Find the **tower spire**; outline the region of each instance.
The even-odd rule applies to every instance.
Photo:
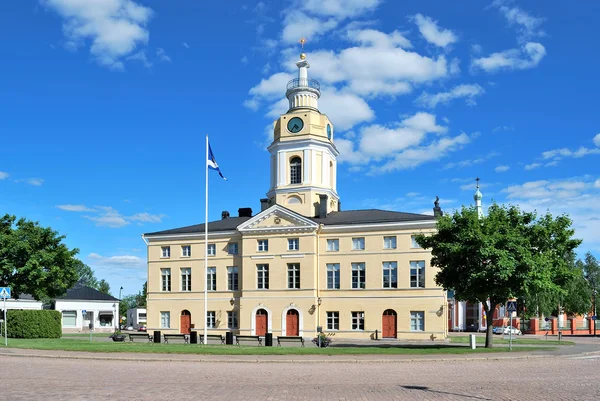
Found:
[[[476,191],[474,195],[475,204],[478,216],[478,218],[482,218],[483,217],[482,204],[481,202],[483,194],[480,191],[480,187],[479,183],[480,179],[478,176],[476,179]]]
[[[300,60],[296,64],[298,68],[298,78],[290,80],[287,85],[286,96],[289,101],[289,108],[288,112],[297,109],[305,108],[317,110],[318,112],[318,100],[320,97],[320,85],[318,81],[308,78],[308,69],[310,65],[306,59],[306,55],[304,52],[304,46],[306,42],[306,38],[301,38],[299,41],[302,50],[300,56]]]

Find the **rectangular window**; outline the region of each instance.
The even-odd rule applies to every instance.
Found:
[[[293,264],[288,264],[288,289],[300,289],[300,264],[296,263],[291,263]]]
[[[181,247],[181,253],[182,257],[191,257],[191,246],[187,245],[185,245]]]
[[[366,275],[365,263],[351,263],[352,271],[352,289],[365,289]]]
[[[422,311],[412,311],[410,312],[411,316],[411,325],[410,330],[413,331],[424,331],[424,312]]]
[[[238,281],[239,274],[238,267],[234,266],[230,267],[227,267],[228,277],[228,290],[231,291],[235,291],[239,290],[239,286]]]
[[[171,291],[171,269],[169,268],[162,268],[160,269],[161,273],[161,291],[167,291],[165,292]]]
[[[63,322],[63,326],[66,327],[76,327],[77,313],[76,311],[64,311],[62,312]]]
[[[238,318],[237,311],[229,311],[227,312],[228,318],[228,328],[231,329],[237,329],[238,327]]]
[[[209,243],[207,248],[208,256],[215,256],[216,254],[216,244],[211,244]]]
[[[209,328],[215,328],[216,326],[216,312],[214,311],[207,311],[206,322],[206,327]]]
[[[384,236],[384,249],[396,249],[397,242],[396,237],[397,236]]]
[[[160,313],[161,315],[161,328],[170,328],[170,312],[161,311]]]
[[[356,238],[352,238],[352,250],[364,250],[365,248],[365,238],[363,237],[358,237]]]
[[[181,271],[181,291],[191,291],[191,268],[182,268]]]
[[[328,239],[327,242],[327,251],[332,251],[330,252],[339,251],[339,239]]]
[[[425,288],[425,261],[410,261],[410,288]]]
[[[299,238],[289,238],[288,241],[288,250],[291,251],[295,251],[299,250]]]
[[[216,267],[208,267],[207,270],[207,291],[216,291],[217,286],[216,285]]]
[[[364,330],[364,312],[352,312],[352,330]]]
[[[258,245],[257,250],[260,252],[267,252],[268,250],[268,240],[258,240]]]
[[[228,254],[231,255],[237,255],[238,253],[238,243],[236,242],[234,243],[229,243],[228,246]]]
[[[339,312],[327,312],[327,330],[339,330]]]
[[[411,248],[421,248],[421,246],[417,243],[416,238],[418,236],[414,235],[411,235]]]
[[[257,288],[260,289],[269,289],[269,265],[267,264],[260,264],[258,265],[257,266]]]
[[[383,262],[383,288],[397,288],[397,262]]]
[[[161,247],[161,257],[164,258],[170,258],[170,246],[165,246]]]
[[[327,264],[327,288],[330,289],[340,289],[340,264]]]

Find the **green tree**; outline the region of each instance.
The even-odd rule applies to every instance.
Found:
[[[81,260],[76,260],[76,267],[78,280],[77,281],[77,285],[87,286],[98,290],[99,283],[91,267],[85,264]]]
[[[597,298],[600,293],[600,265],[597,260],[592,254],[588,252],[585,256],[584,262],[581,262],[581,266],[583,271],[583,275],[591,294],[593,303],[592,310],[593,315],[597,316]],[[595,332],[597,319],[594,323],[594,334]]]
[[[143,286],[142,291],[137,294],[136,297],[136,306],[139,308],[146,308],[147,290],[147,282],[145,282]]]
[[[492,347],[493,310],[497,304],[504,304],[509,298],[526,296],[526,288],[534,288],[543,290],[545,294],[558,297],[565,294],[558,281],[568,268],[565,257],[582,242],[572,238],[574,231],[571,227],[571,220],[565,216],[552,217],[549,213],[539,218],[536,213],[523,212],[517,206],[504,206],[493,203],[489,208],[487,216],[479,218],[475,208],[463,208],[453,214],[440,217],[437,223],[437,232],[431,235],[419,235],[416,240],[422,247],[432,250],[431,265],[440,269],[435,277],[436,283],[446,289],[454,289],[457,299],[476,303],[481,302],[486,313],[487,332],[486,339],[486,348]]]
[[[42,227],[36,222],[32,222],[22,218],[17,221],[16,217],[7,214],[0,217],[0,285],[11,287],[13,297],[17,298],[22,294],[30,294],[37,300],[48,300],[64,295],[67,289],[71,288],[78,279],[76,266],[78,249],[69,249],[62,241],[66,238],[48,227]]]
[[[126,316],[127,314],[127,310],[136,307],[136,301],[137,295],[128,295],[124,296],[120,302],[119,307],[120,316]]]
[[[98,284],[98,288],[96,289],[102,293],[109,295],[111,295],[110,290],[110,286],[108,282],[105,280],[103,279],[102,278]]]

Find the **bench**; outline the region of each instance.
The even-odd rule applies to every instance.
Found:
[[[167,345],[169,339],[179,339],[184,340],[184,343],[187,344],[189,343],[189,339],[188,335],[184,334],[164,334],[163,337],[164,337],[164,341]]]
[[[262,339],[260,336],[244,335],[236,335],[236,345],[240,345],[239,341],[242,340],[256,340],[258,341],[258,345],[261,346],[262,344]]]
[[[225,343],[225,338],[223,335],[217,334],[207,334],[207,342],[212,339],[213,340],[219,340],[222,345],[226,344]],[[198,334],[198,340],[200,344],[204,344],[204,335],[199,333]]]
[[[149,343],[153,341],[153,336],[147,333],[128,333],[130,342],[134,342],[134,338],[138,338],[147,339]]]
[[[277,346],[281,346],[281,342],[301,342],[301,346],[304,347],[304,338],[300,336],[278,336],[277,339]]]

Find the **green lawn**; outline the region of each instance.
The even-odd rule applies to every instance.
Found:
[[[513,344],[540,345],[546,345],[550,346],[561,345],[574,345],[575,343],[571,341],[567,341],[549,340],[533,338],[525,338],[521,336],[514,336],[513,339]],[[451,336],[449,338],[451,343],[460,344],[469,343],[469,336]],[[509,344],[511,340],[505,339],[501,336],[494,336],[492,344]],[[486,340],[484,336],[476,336],[476,344],[485,344],[485,340]]]
[[[177,344],[131,343],[73,341],[69,339],[9,339],[9,348],[98,352],[124,352],[147,353],[188,354],[224,355],[359,355],[370,354],[374,355],[389,354],[408,355],[431,354],[461,354],[499,352],[508,352],[508,347],[501,347],[489,349],[481,348],[473,350],[462,345],[439,344],[429,345],[416,345],[345,347],[329,347],[320,349],[309,342],[305,348],[295,347],[263,347],[237,346]],[[556,347],[539,347],[520,347],[513,349],[513,352],[519,351],[552,350]]]

